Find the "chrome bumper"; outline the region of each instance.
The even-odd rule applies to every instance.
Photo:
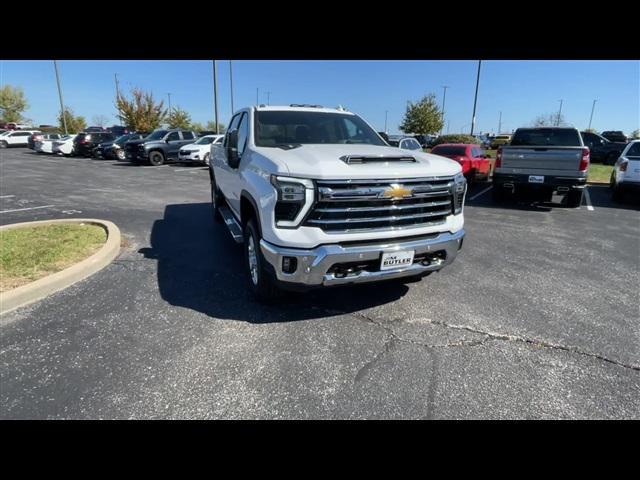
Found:
[[[313,286],[326,286],[377,281],[416,275],[431,271],[437,271],[453,262],[461,246],[465,231],[461,230],[453,234],[446,232],[433,237],[407,241],[398,239],[364,245],[325,245],[310,249],[285,248],[276,246],[264,240],[260,242],[263,257],[269,262],[275,271],[277,279],[283,282]],[[402,250],[415,250],[415,255],[445,251],[445,259],[427,264],[414,263],[410,266],[387,270],[361,271],[352,275],[340,276],[327,272],[335,264],[363,261],[379,260],[383,252],[401,251]],[[284,256],[297,258],[297,270],[290,274],[282,271],[282,261]]]

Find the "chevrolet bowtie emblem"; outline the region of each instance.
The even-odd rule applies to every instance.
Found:
[[[390,187],[383,191],[381,195],[383,198],[400,199],[404,198],[411,197],[413,192],[410,188],[406,188],[399,184],[392,184]]]

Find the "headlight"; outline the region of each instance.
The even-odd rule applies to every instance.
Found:
[[[314,196],[314,186],[312,180],[290,177],[271,175],[271,182],[277,192],[277,200],[275,208],[275,221],[277,227],[286,228],[294,228],[298,226],[312,205]]]
[[[453,211],[454,215],[462,212],[467,185],[467,181],[462,173],[458,173],[454,178],[453,195]]]

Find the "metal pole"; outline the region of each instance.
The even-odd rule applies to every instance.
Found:
[[[56,77],[57,85],[62,116],[65,134],[68,135],[67,125],[66,120],[66,112],[64,107],[63,98],[62,92],[60,84],[58,69],[56,60],[53,60]]]
[[[595,98],[593,101],[593,103],[590,117],[588,129],[590,130],[591,128],[593,115],[595,107],[595,105],[597,101]]]
[[[442,118],[443,128],[441,128],[440,134],[442,134],[442,131],[444,127],[445,109],[446,91],[449,86],[445,86],[441,87],[444,89],[443,97],[442,110]]]
[[[560,106],[557,117],[556,126],[559,126],[561,113],[562,109],[563,100],[561,98],[560,101]]]
[[[232,62],[233,61],[229,60],[229,69],[230,81],[231,101],[231,110],[232,116],[234,112],[233,97],[233,86],[232,67]]]
[[[501,132],[501,123],[502,111],[500,111],[499,114],[499,123],[497,135],[498,134]]]
[[[267,105],[270,105],[270,93],[272,92],[268,91],[266,92],[265,92],[267,96]]]
[[[387,124],[388,112],[386,109],[385,113],[385,117],[384,132],[387,133]]]
[[[481,64],[481,60],[479,60],[478,63],[476,86],[474,102],[473,111],[472,121],[470,135],[473,136],[476,118],[476,113],[477,97],[478,93],[479,83]]]
[[[117,73],[114,74],[115,79],[116,93],[116,105],[118,112],[118,123],[122,122],[121,113],[118,103],[119,98],[120,100],[119,84],[117,76]]]
[[[215,126],[216,134],[219,134],[218,108],[217,89],[217,79],[216,60],[213,60],[213,70],[214,92],[214,104]]]

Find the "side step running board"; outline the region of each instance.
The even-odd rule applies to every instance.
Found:
[[[220,213],[232,236],[234,240],[238,243],[243,243],[243,238],[242,229],[236,220],[233,214],[227,206],[221,206],[219,209]]]

